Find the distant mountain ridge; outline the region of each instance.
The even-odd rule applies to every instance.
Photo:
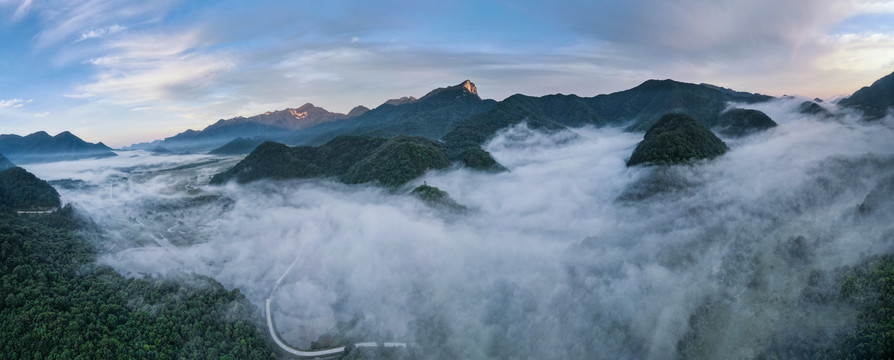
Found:
[[[645,131],[666,113],[681,112],[686,113],[697,119],[703,125],[710,128],[725,125],[721,115],[730,102],[749,104],[771,100],[771,96],[736,91],[711,85],[684,83],[671,80],[648,80],[629,90],[586,98],[575,95],[564,95],[560,94],[537,97],[516,94],[500,102],[488,112],[469,118],[442,138],[451,149],[459,149],[482,144],[500,129],[523,122],[535,128],[557,129],[587,125],[604,126],[624,126],[629,131]]]
[[[253,122],[286,129],[294,130],[298,130],[324,122],[345,118],[345,114],[330,112],[320,107],[315,106],[311,103],[307,103],[298,108],[289,108],[282,110],[267,112],[247,118],[243,117],[238,117],[227,120],[220,120],[216,123],[209,126],[205,129],[212,129],[238,123]]]
[[[387,138],[400,135],[420,136],[438,140],[471,116],[483,113],[491,109],[497,102],[489,99],[484,100],[479,97],[476,86],[468,79],[459,84],[433,90],[418,99],[410,97],[387,101],[381,105],[358,116],[315,126],[295,133],[283,142],[288,144],[299,145],[320,145],[340,135],[370,136]]]
[[[162,144],[169,149],[192,148],[205,148],[205,150],[215,148],[238,137],[250,138],[255,137],[262,137],[279,139],[289,135],[293,132],[323,123],[347,118],[347,115],[330,111],[307,102],[300,107],[274,111],[270,111],[250,117],[236,117],[228,119],[221,119],[201,130],[188,130],[171,137],[166,138],[158,144],[154,142],[144,146],[146,150]],[[350,111],[356,115],[365,112],[361,106]]]
[[[536,97],[517,94],[498,102],[479,97],[475,84],[468,80],[456,85],[435,89],[418,99],[412,96],[390,99],[373,109],[357,106],[346,115],[328,112],[309,103],[297,109],[287,109],[244,118],[221,120],[201,131],[189,130],[164,140],[133,147],[147,149],[180,141],[205,148],[196,151],[205,151],[219,147],[239,137],[247,139],[269,139],[291,145],[320,145],[340,135],[374,136],[387,138],[399,135],[421,136],[444,141],[452,154],[481,145],[502,128],[524,122],[533,128],[558,129],[588,125],[625,127],[627,131],[644,132],[664,114],[675,112],[687,113],[705,126],[716,131],[748,124],[763,128],[772,127],[772,121],[752,111],[746,123],[723,112],[733,103],[747,111],[747,105],[772,100],[772,96],[735,90],[706,83],[695,84],[667,80],[648,80],[631,89],[589,97],[559,94]],[[894,103],[894,74],[891,74],[841,100],[838,105],[862,110],[869,118],[880,118]],[[821,106],[807,102],[800,110],[806,114],[835,116]],[[303,111],[318,121],[302,121]],[[202,144],[203,140],[212,139],[213,144]]]
[[[19,164],[74,160],[116,156],[112,149],[101,142],[95,144],[84,141],[70,132],[65,131],[53,136],[43,131],[39,131],[23,137],[15,134],[6,134],[0,135],[0,152],[13,162]]]
[[[734,90],[708,84],[693,84],[667,80],[649,80],[634,88],[610,94],[585,97],[558,94],[536,97],[517,94],[499,102],[479,97],[476,85],[468,79],[456,85],[434,89],[418,99],[411,96],[388,100],[372,110],[358,105],[347,115],[332,113],[308,103],[298,109],[286,109],[253,116],[220,120],[200,131],[189,130],[163,140],[134,147],[148,150],[160,145],[176,150],[191,146],[193,151],[206,151],[217,148],[239,137],[247,139],[268,139],[291,145],[320,145],[340,135],[370,136],[388,138],[399,135],[421,136],[445,141],[453,154],[480,145],[502,128],[525,121],[531,126],[554,129],[587,125],[606,126],[625,126],[631,131],[645,131],[664,114],[671,112],[687,112],[709,127],[723,125],[720,114],[730,102],[751,103],[766,101],[773,97]]]
[[[838,102],[837,105],[856,109],[862,111],[867,118],[872,119],[878,119],[886,116],[889,110],[894,104],[894,72],[874,82],[869,86],[861,88],[849,97]]]

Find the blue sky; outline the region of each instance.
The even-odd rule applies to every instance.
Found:
[[[331,111],[346,112],[357,104],[373,108],[389,98],[424,95],[428,90],[472,79],[482,97],[500,100],[515,93],[534,95],[571,92],[585,97],[627,89],[651,78],[711,83],[744,91],[832,98],[850,93],[894,71],[894,1],[852,0],[763,0],[741,1],[710,0],[568,1],[222,1],[0,0],[0,133],[25,134],[41,130],[54,134],[68,129],[85,139],[117,146],[167,137],[189,128],[201,129],[219,119],[314,103]]]

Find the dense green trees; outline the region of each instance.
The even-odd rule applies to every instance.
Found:
[[[863,112],[866,117],[870,119],[878,119],[884,117],[887,113],[890,107],[894,106],[894,72],[876,81],[870,86],[861,88],[849,97],[841,100],[838,105],[857,109]]]
[[[466,207],[458,203],[452,198],[451,198],[447,192],[435,187],[425,184],[417,187],[412,190],[411,195],[415,196],[423,201],[433,207],[450,211],[465,211]]]
[[[15,164],[13,163],[0,153],[0,171],[2,171],[10,168],[15,167]]]
[[[373,181],[385,186],[394,187],[399,186],[422,175],[427,171],[448,168],[451,163],[446,154],[446,149],[443,144],[431,139],[401,135],[390,139],[368,156],[362,159],[349,168],[346,173],[341,176],[341,180],[347,183],[364,183]]]
[[[858,323],[855,329],[844,341],[839,350],[838,357],[845,359],[894,359],[894,256],[873,257],[852,268],[847,268],[840,286],[841,295],[845,300],[857,306],[858,310]]]
[[[758,110],[734,108],[724,112],[721,116],[721,125],[716,130],[723,135],[733,137],[739,137],[758,132],[777,126],[777,123],[764,113]]]
[[[723,141],[716,137],[713,133],[690,116],[682,113],[671,113],[665,115],[653,126],[646,133],[643,140],[637,146],[627,164],[629,166],[640,164],[669,165],[680,163],[692,160],[712,158],[727,152],[728,148]]]
[[[443,169],[450,166],[453,161],[459,161],[475,169],[492,170],[500,167],[486,151],[470,149],[451,158],[445,145],[435,140],[421,137],[400,135],[390,139],[346,135],[337,137],[319,147],[304,146],[292,147],[273,142],[267,142],[259,146],[234,167],[214,176],[211,181],[212,184],[221,184],[233,179],[241,183],[249,182],[261,179],[276,179],[330,177],[349,184],[355,184],[371,182],[390,187],[397,187],[423,174],[429,170]]]
[[[38,178],[24,169],[19,167],[13,167],[0,172],[0,209],[13,210],[27,210],[45,208],[54,208],[60,206],[60,202],[59,195],[55,189],[45,181]]]
[[[80,230],[82,226],[69,206],[53,214],[34,216],[17,216],[0,212],[0,340],[0,359],[119,359],[134,358],[157,359],[270,359],[273,354],[267,342],[259,310],[237,290],[227,291],[214,280],[203,276],[180,274],[129,280],[107,267],[94,265],[95,252]]]

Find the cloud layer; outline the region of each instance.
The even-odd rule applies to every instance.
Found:
[[[822,344],[852,323],[852,308],[826,307],[802,299],[815,274],[830,274],[840,266],[857,263],[863,256],[891,252],[894,227],[883,214],[860,215],[856,210],[870,191],[894,175],[893,119],[866,124],[851,116],[830,120],[796,114],[800,99],[787,99],[757,106],[780,124],[774,129],[742,139],[727,139],[732,151],[712,161],[662,170],[623,165],[642,136],[610,128],[546,134],[518,126],[501,131],[486,147],[510,172],[487,174],[458,169],[430,173],[417,181],[440,187],[471,211],[465,214],[444,214],[401,192],[393,193],[374,187],[341,185],[324,180],[269,182],[214,187],[202,185],[211,175],[238,160],[197,155],[183,157],[124,152],[118,158],[62,164],[41,164],[27,168],[43,178],[80,178],[97,187],[60,191],[64,199],[89,214],[105,231],[103,262],[130,276],[173,270],[193,271],[212,276],[231,288],[236,286],[260,307],[282,275],[283,284],[274,295],[276,324],[288,343],[303,347],[341,321],[361,319],[350,335],[373,340],[395,339],[422,345],[430,358],[666,358],[674,353],[689,358],[745,357],[785,352],[779,347]],[[623,193],[639,185],[652,195],[639,200],[624,200]],[[670,185],[662,192],[649,187],[656,179]],[[800,337],[793,329],[817,336]]]

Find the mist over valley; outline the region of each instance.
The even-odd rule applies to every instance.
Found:
[[[180,154],[141,150],[115,151],[115,157],[22,165],[28,171],[53,185],[63,202],[88,219],[96,234],[89,241],[97,250],[95,262],[131,279],[193,273],[216,280],[226,289],[238,289],[277,333],[270,335],[262,317],[254,319],[278,358],[291,356],[273,338],[296,350],[338,349],[337,356],[384,358],[623,358],[628,359],[701,358],[836,358],[890,351],[888,344],[869,349],[858,344],[891,318],[869,317],[879,290],[866,276],[874,271],[889,271],[894,227],[891,217],[894,171],[894,121],[890,116],[866,121],[858,108],[813,103],[833,115],[804,111],[805,98],[759,98],[722,89],[733,97],[687,109],[664,90],[657,92],[669,102],[632,120],[608,117],[604,106],[577,101],[590,115],[556,113],[549,97],[501,102],[459,124],[457,129],[483,129],[476,124],[501,124],[491,134],[445,135],[442,150],[420,153],[420,142],[351,156],[336,145],[352,139],[335,136],[332,145],[302,145],[246,155]],[[650,150],[665,160],[629,164],[645,133],[675,140]],[[709,154],[677,152],[669,147],[699,142],[714,129],[724,150]],[[356,182],[345,176],[358,168],[394,177],[416,168],[408,180],[388,182],[377,176]],[[461,154],[472,149],[500,167],[478,170]],[[772,120],[774,127],[762,119],[721,117],[732,109],[750,109]],[[241,166],[251,181],[211,178]],[[688,111],[685,126],[665,121],[662,114]],[[404,105],[432,113],[424,97]],[[391,347],[351,348],[369,342],[401,344]],[[444,156],[449,165],[432,167],[429,156]],[[450,202],[431,201],[424,191]],[[700,98],[687,91],[681,99]]]

